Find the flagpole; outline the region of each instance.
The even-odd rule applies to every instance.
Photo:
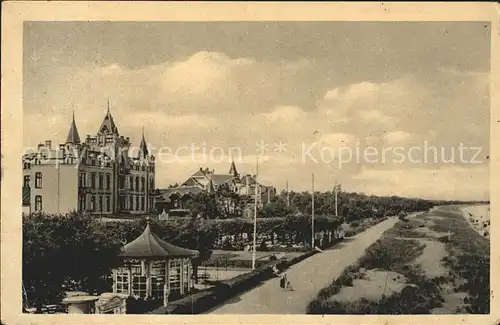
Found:
[[[335,189],[334,187],[335,193],[334,192],[335,197],[335,216],[338,216],[338,187],[337,180],[335,180]]]
[[[315,245],[314,244],[315,239],[314,232],[314,172],[312,175],[312,247],[310,248],[314,249]]]
[[[256,232],[257,224],[257,210],[258,190],[258,185],[257,181],[258,171],[258,158],[257,156],[256,165],[255,188],[254,217],[253,241],[252,264],[252,269],[255,269],[256,253],[256,240],[257,230]]]
[[[287,199],[286,197],[287,201],[287,206],[288,208],[290,204],[289,199],[289,191],[288,184],[288,180],[286,180],[286,191]]]

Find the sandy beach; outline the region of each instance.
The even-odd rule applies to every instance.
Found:
[[[464,216],[471,226],[476,231],[483,236],[489,238],[490,234],[490,205],[472,205],[468,206],[461,206],[460,208]]]

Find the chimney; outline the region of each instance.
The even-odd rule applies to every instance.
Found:
[[[39,146],[37,147],[38,149],[39,150],[45,146],[41,143],[37,145]]]
[[[46,140],[45,142],[45,146],[50,149],[51,149],[51,140]]]
[[[203,172],[203,168],[201,166],[200,168],[200,172]]]

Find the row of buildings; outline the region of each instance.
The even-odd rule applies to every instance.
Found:
[[[265,202],[269,202],[276,193],[275,187],[267,186],[258,183],[256,179],[256,175],[238,173],[234,161],[230,164],[229,173],[223,174],[216,173],[208,168],[201,168],[179,186],[175,186],[168,188],[158,190],[158,195],[156,198],[156,206],[159,211],[167,211],[171,214],[176,214],[181,215],[188,212],[188,202],[196,195],[203,192],[216,193],[217,188],[224,187],[229,191],[238,195],[245,196],[250,196],[253,201],[257,190],[257,202],[260,208]],[[245,209],[244,213],[251,213],[253,202],[249,202],[249,206]]]
[[[270,200],[277,191],[272,187],[258,184],[255,175],[239,174],[233,161],[227,174],[219,174],[207,168],[201,168],[179,186],[162,189],[155,188],[155,157],[149,152],[143,131],[137,154],[132,156],[131,139],[120,134],[108,106],[107,112],[95,136],[88,135],[83,141],[80,137],[74,115],[70,125],[68,135],[65,142],[54,147],[50,141],[39,144],[36,150],[25,154],[22,159],[23,171],[22,204],[24,213],[40,212],[51,213],[67,213],[71,211],[83,212],[99,215],[140,215],[166,213],[174,214],[186,212],[186,203],[200,192],[215,193],[219,187],[224,186],[238,195],[254,195],[257,189],[259,205]]]

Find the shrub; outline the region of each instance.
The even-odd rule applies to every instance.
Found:
[[[225,239],[222,245],[222,249],[227,250],[234,250],[232,251],[236,250],[231,241],[229,238],[225,238]]]
[[[264,252],[268,251],[268,249],[267,245],[265,241],[262,241],[258,248],[258,251],[264,251]]]
[[[344,236],[347,238],[351,237],[355,235],[356,235],[356,231],[354,230],[347,230],[344,232]]]
[[[145,300],[141,298],[137,298],[129,297],[127,300],[127,314],[142,314],[147,313],[155,309],[160,307],[163,303],[163,299],[147,299]]]

